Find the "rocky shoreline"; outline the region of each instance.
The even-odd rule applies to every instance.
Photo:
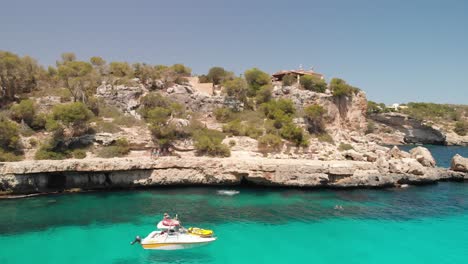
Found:
[[[375,162],[344,160],[346,161],[327,161],[300,159],[238,158],[222,158],[192,157],[188,158],[162,157],[158,159],[142,158],[125,158],[48,161],[28,161],[0,163],[0,196],[25,195],[40,193],[113,189],[166,186],[197,185],[231,186],[249,184],[268,186],[308,188],[380,188],[400,186],[402,184],[424,184],[447,180],[452,181],[463,181],[468,179],[467,159],[456,155],[453,160],[452,169],[434,167],[429,160],[417,154],[418,158],[400,157],[387,160],[379,159]]]

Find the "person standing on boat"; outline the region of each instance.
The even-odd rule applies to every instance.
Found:
[[[163,218],[163,220],[168,219],[170,219],[170,217],[168,213],[164,213]]]

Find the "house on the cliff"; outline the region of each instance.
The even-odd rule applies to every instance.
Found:
[[[298,82],[301,76],[308,75],[316,77],[322,80],[324,79],[324,76],[323,75],[312,70],[306,70],[301,69],[297,70],[284,70],[277,72],[272,75],[273,79],[273,81],[282,81],[283,77],[287,75],[292,75],[296,77],[297,77]]]

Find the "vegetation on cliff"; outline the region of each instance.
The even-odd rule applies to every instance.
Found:
[[[311,133],[324,142],[335,143],[326,131],[327,111],[315,102],[299,105],[291,100],[274,94],[275,84],[269,74],[257,68],[247,69],[241,77],[221,67],[212,67],[206,75],[199,76],[200,82],[211,82],[220,89],[223,100],[232,102],[214,110],[213,115],[219,123],[211,127],[207,126],[206,117],[188,108],[186,102],[169,98],[169,89],[191,89],[187,78],[191,76],[191,69],[182,64],[175,64],[170,66],[116,61],[109,62],[95,55],[88,60],[80,60],[72,53],[64,53],[54,66],[43,67],[30,57],[21,57],[9,52],[0,52],[0,92],[1,126],[5,131],[0,146],[0,160],[10,160],[22,158],[23,150],[35,150],[25,154],[27,158],[46,159],[85,158],[88,153],[101,157],[124,156],[135,148],[134,141],[146,131],[154,144],[163,152],[170,152],[181,142],[189,142],[198,155],[225,156],[231,155],[229,147],[221,142],[227,136],[246,136],[257,140],[259,148],[265,151],[279,151],[285,143],[299,148],[308,146]],[[291,84],[296,89],[302,89],[320,93],[331,93],[338,98],[349,97],[359,91],[341,79],[333,79],[328,87],[325,81],[313,76],[301,76],[288,75],[283,78],[283,85]],[[124,110],[115,105],[113,101],[104,99],[98,90],[104,87],[109,87],[110,98],[121,86],[124,93],[138,91],[138,103]],[[95,141],[94,135],[112,133],[108,142]]]
[[[392,112],[397,112],[405,114],[410,117],[425,123],[427,125],[435,124],[446,131],[452,131],[461,136],[465,136],[468,132],[468,106],[462,105],[438,104],[434,103],[412,102],[394,107],[388,107],[381,103],[377,103],[372,101],[368,101],[367,108],[367,113],[368,115]],[[372,132],[369,128],[368,132]],[[373,130],[376,127],[372,127]]]

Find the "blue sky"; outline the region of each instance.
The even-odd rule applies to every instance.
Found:
[[[313,67],[317,71],[325,74],[326,78],[339,77],[366,91],[369,99],[386,103],[416,101],[468,104],[468,1],[395,0],[391,1],[343,0],[313,1],[265,1],[239,0],[226,2],[213,0],[151,1],[98,1],[0,0],[0,49],[35,57],[44,65],[54,64],[62,52],[74,51],[81,60],[98,54],[108,61],[145,62],[155,64],[183,63],[191,67],[195,73],[205,73],[212,66],[222,66],[239,74],[250,67],[258,67],[270,73],[283,69],[293,69],[302,64],[305,68]]]

